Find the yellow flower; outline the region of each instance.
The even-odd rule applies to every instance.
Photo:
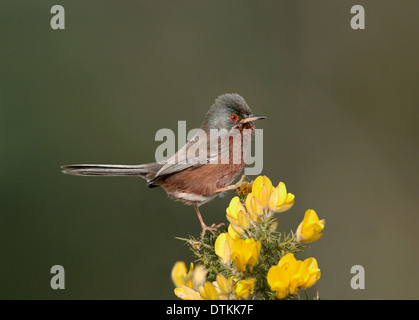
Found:
[[[219,289],[222,294],[229,295],[232,290],[232,283],[224,276],[220,273],[216,275],[216,282]]]
[[[252,186],[252,192],[247,195],[246,202],[246,206],[247,210],[254,221],[259,221],[262,214],[268,209],[275,212],[283,212],[289,210],[293,205],[295,201],[295,196],[287,191],[285,184],[281,181],[276,188],[272,184],[269,178],[265,176],[258,176]]]
[[[226,210],[227,215],[226,216],[227,218],[231,223],[238,224],[238,212],[241,211],[246,211],[240,201],[240,199],[238,196],[234,196],[230,202],[229,206]]]
[[[249,294],[253,294],[254,290],[254,287],[256,280],[255,278],[250,278],[242,280],[241,280],[235,284],[235,297],[239,299],[243,298],[246,299],[248,298]]]
[[[315,211],[311,209],[306,211],[303,221],[300,224],[296,232],[296,236],[298,241],[303,242],[312,242],[320,238],[325,225],[325,220],[319,220],[319,219]]]
[[[226,264],[231,262],[231,251],[229,241],[230,243],[232,242],[232,238],[230,237],[229,233],[221,233],[217,238],[214,245],[215,252],[220,258],[222,262]]]
[[[252,188],[252,195],[259,199],[263,207],[268,207],[269,196],[270,196],[273,190],[273,187],[272,183],[268,177],[264,176],[258,176],[253,183]]]
[[[267,279],[268,283],[270,286],[272,291],[276,291],[276,296],[278,299],[282,299],[286,297],[288,295],[289,279],[288,273],[285,270],[285,266],[272,266],[269,270],[267,275]]]
[[[261,247],[261,241],[256,241],[252,238],[248,239],[235,238],[231,237],[229,233],[221,233],[217,238],[215,242],[215,252],[220,258],[223,263],[229,263],[232,261],[234,261],[236,268],[240,271],[244,271],[247,265],[252,267],[256,264],[257,260]]]
[[[199,293],[195,290],[205,282],[207,271],[202,265],[198,265],[195,269],[193,263],[190,264],[190,269],[188,273],[185,263],[181,261],[177,261],[172,269],[171,276],[174,283],[177,288],[174,289],[176,296],[185,300],[195,300],[200,299]]]
[[[186,287],[193,289],[197,289],[201,285],[204,283],[207,276],[207,271],[204,266],[198,265],[195,270],[192,262],[190,266],[188,273],[185,263],[183,261],[179,261],[175,263],[172,269],[172,273],[171,274],[173,282],[177,288],[181,288]]]
[[[260,216],[264,213],[262,204],[258,198],[251,193],[246,197],[246,208],[251,217],[253,221],[257,222],[260,221]]]
[[[213,284],[208,281],[206,281],[204,285],[199,287],[199,292],[204,300],[218,300],[218,294]]]
[[[226,216],[230,223],[232,228],[237,234],[242,235],[244,231],[250,228],[251,222],[251,218],[241,203],[239,197],[235,196],[230,202],[229,206],[226,210],[227,215]]]
[[[289,292],[291,295],[295,295],[300,287],[307,281],[309,276],[307,266],[300,260],[296,260],[294,259],[293,263],[290,264],[287,269],[287,272],[290,278],[289,287]]]
[[[270,196],[269,201],[269,208],[274,211],[277,212],[283,212],[289,210],[293,205],[295,201],[295,196],[291,193],[287,193],[286,185],[282,182],[280,182],[276,188],[274,188]]]
[[[171,276],[171,277],[176,287],[180,287],[183,285],[187,285],[192,288],[192,284],[191,277],[188,276],[192,274],[193,268],[193,264],[192,262],[190,266],[190,270],[188,273],[185,263],[182,261],[177,261],[172,269]]]
[[[309,276],[305,283],[300,286],[300,288],[306,288],[310,287],[315,284],[320,277],[321,275],[320,269],[318,267],[317,261],[314,257],[304,260],[304,264],[305,264],[308,270],[309,274]]]
[[[202,298],[199,293],[191,288],[188,287],[184,285],[180,288],[175,288],[174,291],[175,295],[180,298],[184,300],[202,300]]]
[[[288,294],[293,295],[297,293],[298,289],[307,288],[313,285],[320,277],[320,270],[318,267],[316,259],[312,258],[309,258],[303,261],[299,260],[296,260],[293,254],[289,253],[282,257],[277,266],[273,266],[268,270],[267,279],[272,291],[276,291],[276,295],[279,300],[285,298]]]
[[[256,241],[252,238],[250,239],[231,239],[231,244],[230,248],[231,252],[231,260],[233,260],[237,269],[240,271],[244,271],[247,265],[252,267],[256,264],[261,247],[261,241]]]
[[[235,298],[233,295],[233,288],[235,281],[233,276],[232,278],[232,276],[227,279],[225,276],[220,273],[216,275],[216,279],[217,280],[212,283],[214,286],[218,294],[218,299],[221,300],[230,300]]]

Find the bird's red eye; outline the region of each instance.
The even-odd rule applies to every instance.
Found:
[[[231,114],[230,115],[230,120],[233,122],[237,122],[239,118],[237,114],[233,113]]]

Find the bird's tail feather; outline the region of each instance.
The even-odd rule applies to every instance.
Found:
[[[154,177],[156,173],[161,165],[154,163],[149,164],[137,165],[115,165],[93,164],[83,164],[67,165],[61,166],[62,172],[66,174],[72,175],[87,176],[139,176],[149,180]]]

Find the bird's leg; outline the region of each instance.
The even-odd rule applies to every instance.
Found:
[[[218,193],[231,190],[234,190],[240,187],[244,180],[246,176],[244,175],[242,175],[241,179],[236,183],[232,185],[231,185],[221,188],[215,190],[215,193]]]
[[[217,230],[218,228],[225,225],[224,223],[221,223],[217,225],[214,224],[209,227],[205,224],[200,213],[199,209],[195,204],[194,207],[196,211],[196,212],[202,228],[201,238],[203,238],[205,235],[206,231],[210,231],[213,235]]]

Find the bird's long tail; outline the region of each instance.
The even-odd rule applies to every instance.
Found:
[[[149,180],[153,179],[156,173],[160,169],[161,165],[157,163],[149,163],[151,164],[133,165],[115,165],[93,164],[83,164],[67,165],[61,166],[62,172],[66,174],[72,175],[87,176],[139,176],[149,181]]]

